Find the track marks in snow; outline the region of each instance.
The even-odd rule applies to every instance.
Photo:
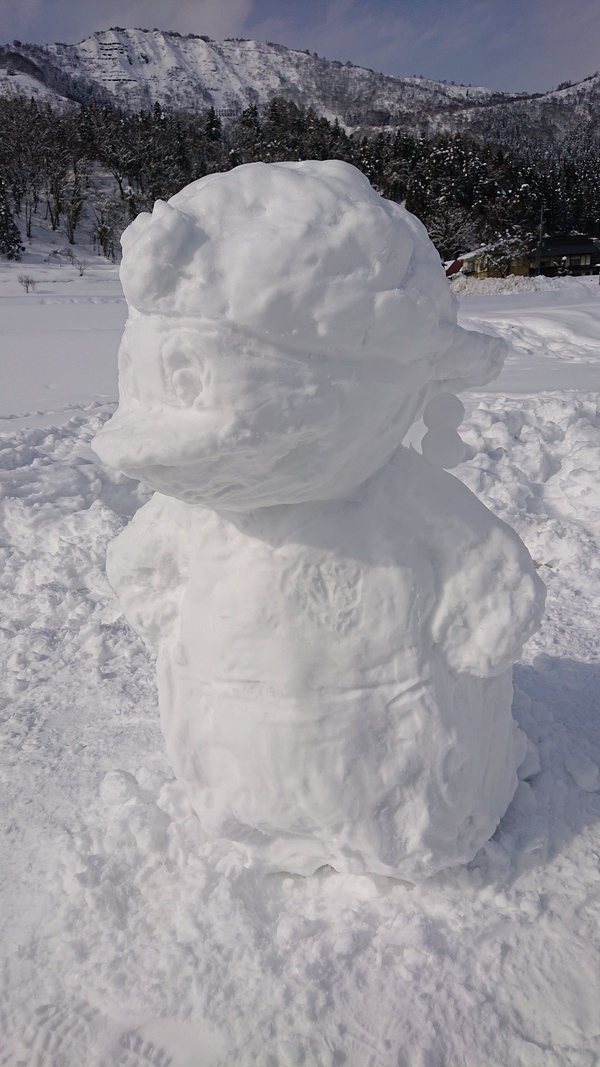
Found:
[[[502,519],[512,526],[525,542],[549,590],[543,629],[527,646],[533,656],[537,651],[571,658],[584,663],[598,659],[597,628],[600,609],[600,406],[597,394],[549,394],[518,398],[499,396],[483,396],[460,432],[467,445],[467,459],[454,472]]]
[[[54,1003],[43,1005],[35,1010],[30,1024],[23,1033],[23,1043],[28,1052],[28,1067],[70,1067],[81,1060],[81,1056],[92,1055],[96,1036],[95,1029],[98,1022],[98,1012],[84,1001],[77,1001],[67,1007]]]
[[[114,1067],[171,1067],[173,1060],[169,1053],[162,1049],[155,1046],[153,1042],[147,1041],[139,1034],[133,1033],[122,1034],[119,1043],[119,1051]]]

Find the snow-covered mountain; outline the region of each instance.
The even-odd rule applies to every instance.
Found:
[[[575,84],[566,83],[546,93],[510,98],[496,98],[482,107],[473,107],[470,102],[451,117],[451,123],[445,125],[455,130],[467,130],[479,138],[515,147],[527,142],[556,147],[565,141],[572,143],[575,139],[581,145],[597,143],[600,138],[600,73],[596,73]]]
[[[305,106],[312,105],[319,113],[352,126],[393,124],[422,112],[450,112],[472,104],[490,103],[503,97],[484,87],[458,86],[420,78],[398,78],[275,44],[233,38],[220,42],[192,34],[188,35],[152,30],[115,28],[99,32],[79,44],[25,45],[17,43],[0,58],[0,64],[9,69],[27,61],[31,75],[36,67],[42,80],[64,92],[63,84],[67,78],[74,89],[94,89],[130,111],[159,102],[162,106],[192,109],[213,107],[222,115],[235,115],[251,104],[264,105],[277,95]]]
[[[468,130],[485,139],[513,145],[525,139],[556,143],[573,134],[600,137],[600,75],[594,75],[574,85],[567,84],[543,94],[511,94],[415,77],[401,78],[269,42],[235,39],[220,42],[194,34],[117,27],[96,33],[79,44],[28,45],[17,42],[0,49],[0,95],[18,93],[64,103],[64,97],[81,102],[105,98],[132,112],[159,103],[164,107],[198,110],[214,107],[221,117],[233,117],[252,104],[262,107],[275,97],[282,97],[305,107],[312,105],[319,114],[353,128],[397,127],[425,134]]]
[[[0,66],[0,97],[23,96],[56,105],[59,103],[64,104],[68,102],[64,97],[48,86],[40,78],[25,71],[16,71],[10,68]]]

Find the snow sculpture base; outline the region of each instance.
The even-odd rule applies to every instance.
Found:
[[[94,443],[102,458],[158,490],[110,548],[107,572],[129,620],[157,651],[161,720],[169,757],[209,837],[237,840],[269,869],[309,874],[325,863],[343,872],[371,872],[416,881],[471,857],[495,829],[515,790],[525,740],[512,721],[510,666],[539,621],[544,591],[522,542],[458,481],[400,443],[426,407],[430,458],[447,467],[463,453],[456,431],[462,406],[448,393],[497,375],[503,356],[501,342],[457,328],[455,303],[424,229],[403,208],[379,199],[359,172],[339,162],[247,166],[197,182],[125,231],[122,277],[131,312],[120,354],[120,408]]]

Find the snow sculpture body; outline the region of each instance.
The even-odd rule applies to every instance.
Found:
[[[358,171],[340,161],[247,165],[199,180],[137,219],[123,234],[122,280],[130,311],[120,353],[120,406],[94,443],[101,458],[157,491],[111,547],[107,570],[129,620],[158,652],[158,681],[162,726],[172,767],[186,788],[208,836],[238,840],[270,868],[308,874],[327,862],[339,871],[367,871],[417,880],[470,857],[493,832],[515,791],[523,739],[511,718],[511,665],[539,621],[544,592],[522,542],[458,481],[400,443],[431,397],[427,454],[456,451],[457,403],[436,395],[487,382],[498,373],[504,356],[501,342],[456,326],[456,305],[424,227],[400,206],[380,198]]]

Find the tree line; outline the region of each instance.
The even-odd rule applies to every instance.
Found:
[[[339,158],[359,167],[381,195],[404,204],[424,222],[443,259],[483,245],[500,260],[519,254],[534,244],[541,217],[546,233],[600,233],[600,149],[594,141],[545,146],[529,141],[511,149],[462,133],[422,137],[400,129],[362,137],[350,135],[340,125],[286,100],[274,99],[263,112],[252,106],[224,124],[213,109],[198,113],[165,111],[158,105],[131,115],[105,102],[60,109],[38,101],[14,97],[0,100],[0,252],[17,259],[24,239],[31,236],[34,217],[43,214],[53,230],[62,227],[72,244],[85,217],[98,251],[115,259],[122,228],[142,210],[151,209],[154,199],[166,199],[194,179],[248,162]]]

